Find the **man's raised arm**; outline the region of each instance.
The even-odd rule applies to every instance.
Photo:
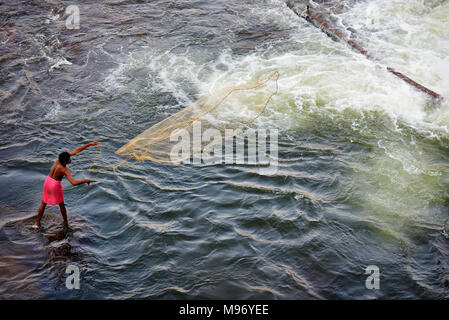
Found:
[[[91,142],[76,149],[70,152],[69,151],[70,156],[72,156],[82,151],[88,147],[91,146],[95,146],[100,144],[100,142],[94,141],[92,142]]]

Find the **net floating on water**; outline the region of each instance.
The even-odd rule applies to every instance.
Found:
[[[128,156],[128,160],[134,158],[139,161],[149,160],[157,162],[177,163],[193,156],[193,143],[190,144],[190,152],[181,158],[177,157],[173,158],[172,152],[174,147],[180,143],[178,139],[181,132],[190,136],[192,142],[194,124],[200,122],[201,126],[201,136],[207,129],[217,129],[223,137],[229,138],[229,130],[233,130],[231,136],[236,136],[244,129],[248,127],[264,112],[267,105],[277,90],[278,72],[273,72],[253,81],[223,89],[219,93],[201,98],[192,104],[166,119],[154,125],[140,134],[116,151],[116,155]],[[211,147],[211,142],[201,139],[200,148]],[[119,166],[124,162],[114,167],[114,171]]]

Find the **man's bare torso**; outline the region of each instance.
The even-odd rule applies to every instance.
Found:
[[[59,161],[60,160],[56,160],[50,171],[48,175],[49,176],[54,179],[58,181],[61,181],[63,177],[64,177],[66,173],[67,167],[63,166]]]

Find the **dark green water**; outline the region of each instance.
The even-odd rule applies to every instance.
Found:
[[[85,299],[89,298],[214,299],[441,299],[449,297],[449,226],[448,219],[449,107],[446,100],[434,106],[427,97],[385,71],[381,63],[375,63],[332,40],[291,12],[281,0],[225,1],[84,1],[80,6],[80,30],[67,30],[61,17],[68,2],[38,1],[33,5],[25,1],[0,1],[0,27],[10,32],[0,30],[0,122],[0,298]],[[253,124],[254,128],[279,130],[279,167],[275,176],[261,175],[255,165],[170,165],[151,162],[128,162],[114,174],[111,168],[124,159],[113,153],[127,141],[201,97],[225,87],[245,82],[272,71],[279,71],[279,89],[262,116]],[[333,10],[334,19],[353,31],[359,43],[389,64],[445,96],[449,96],[449,38],[448,1],[348,1]],[[74,157],[69,167],[76,179],[92,178],[93,184],[73,187],[64,179],[63,186],[71,231],[63,231],[57,206],[47,207],[40,232],[33,229],[46,175],[59,152],[73,149],[92,140],[102,141],[102,149],[90,148]],[[81,271],[81,290],[68,290],[65,286],[67,264],[77,264]],[[380,270],[380,290],[367,290],[365,268],[376,264]]]

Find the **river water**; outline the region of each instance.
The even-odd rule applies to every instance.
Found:
[[[444,96],[449,98],[449,0],[351,0],[312,6],[313,10],[325,13],[363,47],[382,61],[370,61],[343,43],[336,42],[298,16],[282,0],[149,1],[119,0],[79,2],[80,29],[67,29],[63,10],[72,2],[53,0],[20,1],[0,0],[0,191],[0,298],[89,299],[119,299],[140,298],[163,299],[437,299],[449,298],[449,170],[449,106],[446,99],[437,103],[385,70],[387,64]],[[125,158],[113,153],[133,137],[202,97],[225,87],[249,81],[274,71],[279,72],[278,91],[252,127],[279,131],[278,173],[271,175],[260,174],[257,166],[241,164],[181,165],[131,161],[114,172],[110,169]],[[102,141],[101,149],[92,147],[75,156],[69,167],[76,179],[92,178],[93,184],[73,187],[64,178],[63,185],[71,230],[63,230],[57,206],[48,206],[39,231],[33,229],[41,199],[43,182],[58,154],[93,140]],[[81,273],[80,290],[68,290],[65,285],[67,265],[78,265]],[[367,290],[365,268],[373,264],[380,269],[380,289]]]

